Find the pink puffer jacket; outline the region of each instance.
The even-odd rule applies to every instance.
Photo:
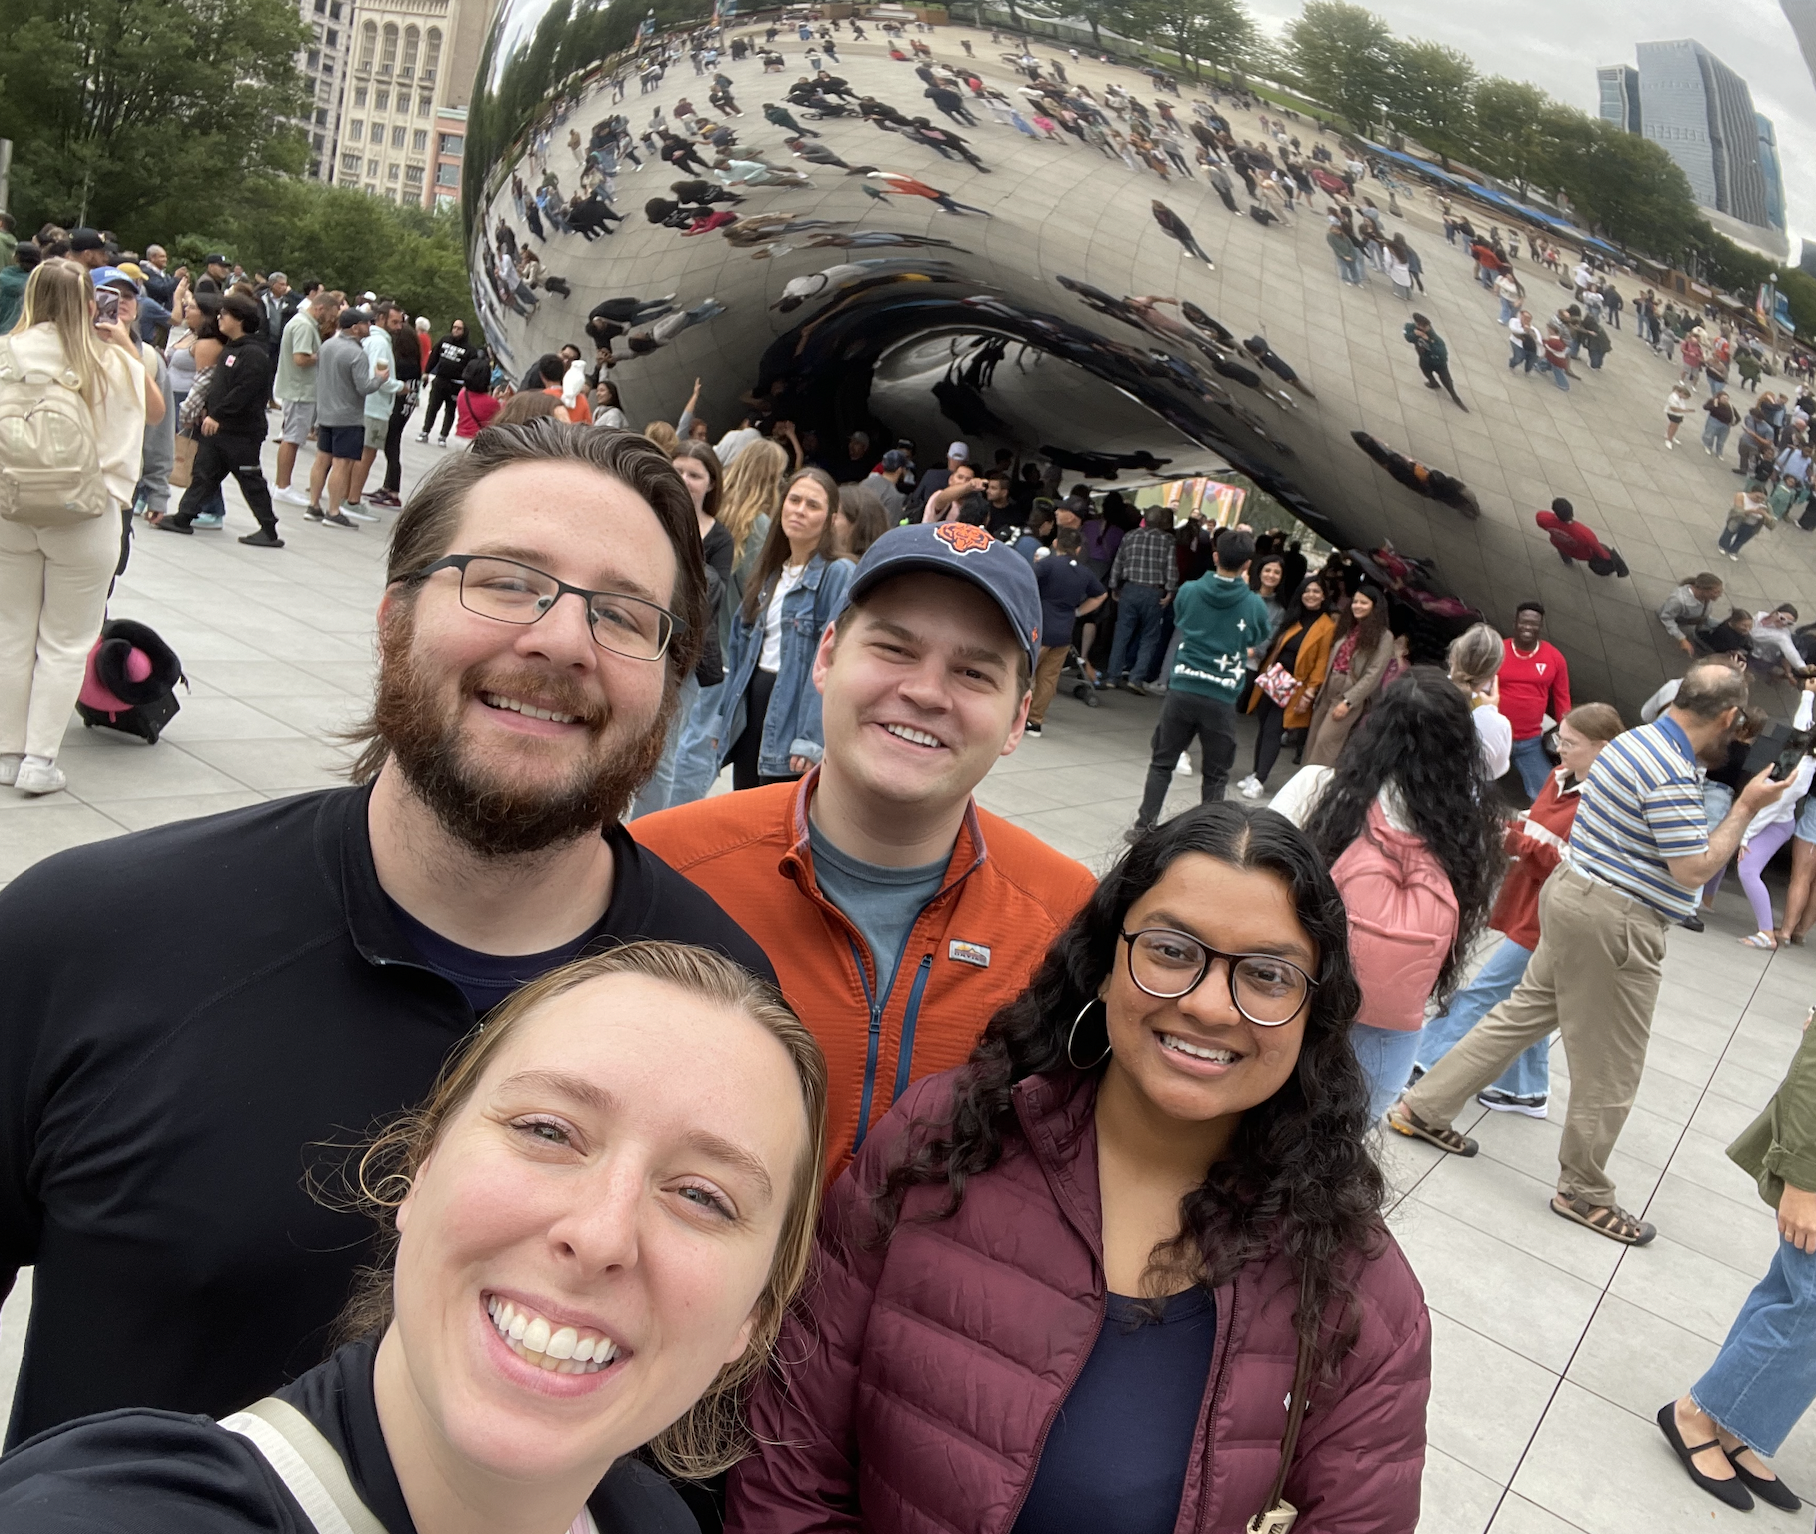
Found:
[[[956,1071],[917,1082],[880,1124],[831,1193],[820,1232],[818,1276],[782,1335],[783,1379],[766,1379],[753,1398],[750,1421],[762,1450],[732,1471],[727,1529],[733,1534],[774,1534],[861,1529],[866,1534],[1008,1534],[1031,1485],[1046,1432],[1092,1350],[1105,1310],[1093,1085],[1027,1078],[1013,1092],[1026,1143],[1010,1140],[997,1167],[969,1183],[959,1214],[945,1221],[916,1220],[944,1202],[945,1186],[911,1189],[890,1245],[880,1251],[859,1245],[869,1197],[912,1119],[943,1117]],[[1421,1289],[1392,1240],[1374,1259],[1356,1264],[1361,1334],[1332,1385],[1314,1388],[1285,1495],[1301,1512],[1294,1534],[1411,1534],[1418,1520],[1430,1363],[1430,1329]],[[1275,1256],[1250,1264],[1216,1291],[1217,1338],[1175,1534],[1236,1534],[1264,1505],[1277,1468],[1295,1359],[1295,1285],[1288,1262]]]

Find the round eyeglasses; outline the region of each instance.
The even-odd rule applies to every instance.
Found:
[[[459,601],[466,610],[498,621],[524,625],[533,624],[546,615],[564,594],[578,595],[585,607],[594,641],[609,653],[649,662],[661,659],[677,631],[685,625],[667,610],[643,598],[615,592],[589,590],[571,585],[541,570],[513,560],[489,556],[449,555],[401,578],[418,583],[447,568],[460,572]]]
[[[1259,1026],[1275,1027],[1292,1021],[1318,983],[1296,964],[1273,955],[1226,953],[1212,948],[1188,934],[1169,928],[1151,928],[1119,934],[1128,947],[1129,974],[1139,990],[1160,999],[1179,999],[1193,992],[1206,978],[1214,960],[1224,960],[1231,1002],[1245,1019]]]

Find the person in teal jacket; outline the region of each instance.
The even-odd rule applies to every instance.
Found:
[[[1783,1510],[1797,1512],[1801,1501],[1762,1461],[1775,1453],[1816,1397],[1816,1029],[1806,1017],[1803,1038],[1786,1075],[1764,1113],[1727,1149],[1727,1156],[1756,1179],[1761,1198],[1776,1211],[1779,1240],[1770,1269],[1745,1300],[1716,1359],[1686,1395],[1660,1408],[1656,1420],[1696,1485],[1733,1508],[1751,1510],[1755,1497]]]
[[[1172,607],[1179,642],[1161,715],[1152,739],[1152,755],[1137,824],[1143,831],[1154,826],[1166,797],[1175,765],[1194,736],[1202,743],[1202,802],[1220,801],[1236,754],[1235,705],[1247,671],[1269,639],[1270,618],[1265,604],[1243,579],[1256,549],[1252,532],[1225,530],[1215,546],[1215,572],[1180,586]]]

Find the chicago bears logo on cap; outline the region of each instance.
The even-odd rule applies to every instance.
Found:
[[[935,530],[935,536],[946,543],[957,553],[962,555],[987,549],[993,546],[997,540],[984,528],[971,523],[941,523]]]

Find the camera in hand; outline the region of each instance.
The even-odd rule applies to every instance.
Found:
[[[1771,780],[1776,781],[1786,781],[1795,773],[1803,759],[1816,749],[1816,728],[1791,732],[1771,769]]]

